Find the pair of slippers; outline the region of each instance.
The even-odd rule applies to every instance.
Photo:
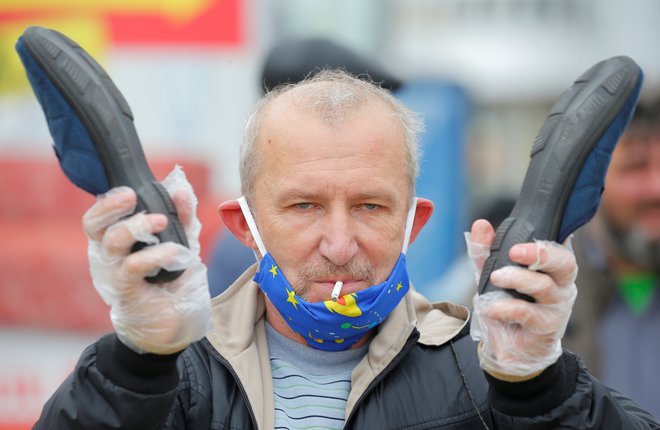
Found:
[[[551,240],[561,243],[572,233],[592,218],[598,207],[611,154],[618,140],[632,117],[640,92],[643,75],[638,65],[629,57],[619,56],[599,62],[579,77],[560,97],[551,110],[534,143],[529,164],[517,202],[510,215],[498,228],[490,255],[483,269],[478,292],[484,293],[493,289],[488,280],[492,271],[511,263],[507,253],[513,244],[535,240]],[[160,212],[169,216],[168,230],[159,235],[162,241],[173,241],[186,244],[186,238],[168,194],[154,178],[145,159],[128,104],[109,77],[96,61],[74,42],[59,32],[41,27],[29,27],[18,40],[16,47],[36,96],[45,114],[54,143],[55,152],[66,175],[74,184],[93,194],[101,194],[116,186],[125,185],[135,189],[138,195],[137,211]],[[165,282],[178,277],[181,273],[161,271],[150,281]],[[514,291],[509,291],[517,298],[532,299]]]

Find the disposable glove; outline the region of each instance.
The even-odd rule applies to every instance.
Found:
[[[491,282],[497,287],[514,289],[535,299],[535,303],[513,298],[503,290],[474,296],[471,335],[473,339],[480,341],[479,350],[480,365],[486,372],[499,379],[512,381],[528,379],[539,374],[546,368],[556,362],[562,353],[561,343],[577,293],[575,282],[578,267],[568,238],[564,245],[546,241],[514,245],[508,254],[512,261],[524,267],[506,266],[491,273]],[[473,224],[471,234],[466,234],[468,252],[477,270],[478,279],[494,236],[493,228],[487,221],[479,220]]]
[[[127,187],[117,187],[102,195],[83,217],[83,225],[88,238],[88,252],[91,276],[95,287],[104,301],[111,307],[110,316],[118,338],[127,346],[139,353],[172,354],[185,348],[191,343],[203,337],[211,326],[210,299],[205,266],[199,256],[199,234],[202,227],[195,214],[197,203],[195,195],[182,170],[177,166],[163,182],[165,188],[172,197],[185,230],[190,248],[170,242],[158,244],[156,234],[166,226],[168,220],[164,215],[139,213],[130,216],[136,205],[135,191]],[[170,270],[186,270],[180,277],[169,283],[155,284],[145,281],[145,277],[155,274],[160,267]],[[131,248],[137,240],[152,245],[131,254]]]

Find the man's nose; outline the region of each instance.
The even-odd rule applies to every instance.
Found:
[[[648,187],[649,198],[660,198],[660,139],[657,139],[650,144],[648,158],[648,176],[646,184]]]
[[[646,183],[647,187],[645,192],[648,194],[645,197],[656,200],[660,199],[660,164],[656,169],[649,172],[648,179]]]
[[[356,234],[357,227],[356,222],[351,216],[350,211],[339,210],[329,211],[324,220],[323,225],[322,238],[319,247],[319,253],[335,265],[342,266],[349,262],[355,255],[358,250],[358,246]]]

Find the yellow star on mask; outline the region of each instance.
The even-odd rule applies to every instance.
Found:
[[[287,297],[287,302],[293,303],[292,304],[297,311],[297,306],[298,302],[295,296],[295,292],[293,291],[289,291],[287,288],[288,299]]]
[[[273,277],[277,276],[277,272],[278,266],[274,265],[272,265],[271,270],[270,268],[269,272],[272,273]]]
[[[403,286],[401,282],[399,282],[396,288],[397,292],[402,288],[403,288]]]

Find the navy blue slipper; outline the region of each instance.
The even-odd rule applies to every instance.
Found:
[[[54,144],[54,148],[64,173],[77,186],[94,195],[101,194],[116,186],[128,186],[136,191],[138,198],[136,212],[162,213],[168,216],[168,228],[157,235],[161,242],[171,241],[188,246],[186,237],[169,194],[155,178],[148,165],[134,125],[132,112],[127,102],[106,73],[92,57],[68,37],[56,31],[40,27],[29,27],[18,40],[16,48],[34,92],[44,112]],[[157,274],[146,279],[153,283],[167,282],[177,278],[183,271],[168,271],[161,269]],[[144,248],[145,243],[137,243],[133,250]]]
[[[638,99],[643,79],[643,72],[632,59],[624,56],[617,56],[596,64],[575,81],[560,97],[553,107],[535,140],[532,148],[530,161],[517,202],[508,218],[502,222],[496,232],[490,255],[483,268],[478,288],[480,294],[501,289],[494,287],[489,280],[492,271],[507,265],[517,265],[508,259],[509,250],[514,244],[540,240],[548,240],[563,243],[568,236],[592,218],[598,208],[611,155],[618,140],[631,119]],[[512,290],[507,290],[515,297],[533,301],[531,297]]]

